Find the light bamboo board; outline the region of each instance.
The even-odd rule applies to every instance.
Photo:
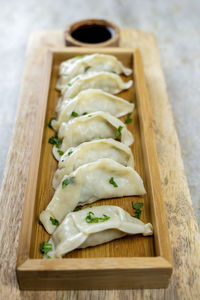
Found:
[[[171,259],[171,253],[163,199],[162,198],[161,186],[156,149],[149,106],[149,101],[140,51],[127,48],[108,48],[104,49],[74,48],[69,48],[65,50],[61,49],[51,50],[47,52],[39,107],[37,115],[36,130],[32,143],[32,150],[21,230],[17,268],[17,272],[20,288],[26,290],[92,289],[103,288],[111,289],[115,288],[162,288],[167,286],[172,272]],[[131,147],[135,162],[135,168],[143,178],[147,193],[141,197],[133,196],[100,200],[92,205],[116,205],[121,207],[132,214],[132,202],[142,202],[144,205],[141,218],[145,223],[152,222],[154,230],[154,234],[148,238],[141,235],[131,236],[94,247],[76,250],[69,253],[61,260],[52,259],[44,260],[39,250],[41,242],[49,240],[49,236],[44,229],[38,222],[40,213],[46,207],[53,197],[54,191],[52,187],[52,177],[57,168],[57,162],[52,155],[52,146],[47,142],[54,132],[47,127],[49,119],[54,115],[54,111],[60,95],[55,89],[59,66],[61,62],[77,55],[83,55],[97,52],[116,56],[125,66],[133,69],[133,74],[127,78],[123,76],[124,81],[134,79],[134,85],[126,91],[122,91],[119,96],[129,101],[134,99],[135,107],[132,117],[133,121],[126,126],[134,134],[135,142]],[[79,285],[74,279],[73,274],[78,279]],[[125,122],[125,116],[121,119]]]
[[[179,145],[167,96],[165,83],[159,59],[159,55],[153,35],[131,29],[121,31],[121,47],[139,47],[142,52],[146,77],[150,98],[159,162],[162,185],[167,214],[174,264],[174,271],[170,285],[166,290],[103,291],[51,292],[20,292],[17,285],[15,274],[16,257],[18,244],[19,230],[24,198],[24,190],[27,177],[27,164],[29,160],[37,106],[40,99],[38,97],[39,93],[38,78],[40,78],[44,59],[45,47],[60,47],[64,45],[62,32],[58,31],[44,32],[38,32],[32,36],[29,46],[24,79],[13,138],[10,149],[0,197],[2,213],[0,232],[0,238],[2,242],[1,255],[1,279],[2,283],[1,290],[2,299],[86,299],[90,298],[101,299],[150,299],[197,299],[200,294],[199,277],[200,256],[199,252],[200,246],[200,237],[193,210],[182,162]]]

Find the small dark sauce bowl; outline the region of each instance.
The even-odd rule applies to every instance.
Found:
[[[118,27],[110,21],[94,19],[87,19],[74,23],[67,28],[65,32],[65,42],[66,46],[91,47],[106,47],[119,46],[120,31]]]

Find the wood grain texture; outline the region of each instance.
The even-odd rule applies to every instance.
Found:
[[[42,145],[39,174],[36,198],[35,200],[32,191],[30,196],[36,202],[35,209],[35,215],[31,245],[31,258],[43,258],[39,250],[41,241],[48,241],[49,236],[42,226],[38,224],[39,215],[46,207],[53,197],[54,191],[52,187],[52,181],[54,173],[58,167],[58,163],[54,158],[52,154],[52,146],[48,142],[49,138],[55,133],[46,126],[53,115],[55,115],[55,108],[60,96],[59,92],[55,90],[56,81],[58,76],[58,69],[61,62],[73,56],[93,52],[93,50],[82,48],[83,49],[69,48],[68,52],[57,50],[53,54],[53,63],[47,108],[45,118],[45,122],[41,124],[41,129],[44,130]],[[130,236],[123,239],[113,241],[99,246],[73,251],[65,256],[67,258],[112,257],[128,257],[141,256],[148,257],[155,256],[154,245],[154,237],[152,236],[147,238],[142,236],[135,236],[134,238]],[[131,147],[135,160],[135,169],[140,174],[144,181],[144,185],[147,186],[144,167],[145,163],[142,152],[141,139],[144,138],[144,132],[140,133],[138,111],[136,102],[136,107],[133,114],[133,121],[126,127],[133,133],[135,141]],[[148,191],[146,196],[115,198],[98,201],[92,205],[116,205],[121,207],[133,215],[132,201],[145,203],[142,213],[142,220],[146,223],[151,222],[151,218],[149,210],[150,205],[150,199]],[[123,52],[120,48],[114,50],[110,48],[106,50],[99,49],[98,52],[109,53],[116,56],[126,67],[133,68],[133,51],[127,50]],[[133,86],[126,91],[121,92],[118,96],[128,100],[135,99],[135,93]],[[132,75],[128,77],[123,76],[123,81],[133,80]],[[33,153],[33,161],[40,155],[40,150],[37,154]],[[125,117],[120,119],[124,121]],[[43,102],[47,101],[46,97]],[[45,74],[48,74],[47,69]],[[42,96],[40,101],[43,101]],[[39,129],[37,134],[40,134]],[[33,173],[35,169],[33,166]]]
[[[171,110],[167,96],[165,83],[160,63],[158,49],[153,35],[135,30],[125,29],[121,31],[121,47],[139,47],[142,53],[149,95],[158,155],[163,195],[167,212],[167,216],[173,255],[174,272],[168,289],[152,290],[79,291],[41,292],[21,292],[18,288],[15,274],[16,258],[24,195],[24,191],[27,178],[27,164],[29,160],[37,107],[39,100],[37,96],[39,92],[38,82],[41,77],[41,68],[44,59],[45,47],[54,47],[63,46],[63,35],[61,31],[41,32],[35,33],[30,41],[23,83],[13,137],[8,155],[7,164],[3,181],[0,200],[2,216],[0,220],[1,260],[0,278],[1,282],[0,293],[3,299],[55,299],[59,300],[74,299],[151,299],[198,299],[200,294],[200,288],[199,284],[200,276],[199,268],[200,264],[200,237],[193,210],[183,166],[180,149],[173,121]],[[32,73],[28,72],[31,67]],[[29,126],[24,126],[28,122]]]
[[[17,273],[21,290],[67,289],[128,288],[162,288],[167,286],[172,272],[171,261],[171,252],[164,208],[158,164],[148,97],[140,51],[127,48],[108,48],[104,49],[86,48],[69,48],[64,50],[63,49],[49,50],[47,52],[39,107],[36,120],[36,132],[32,144],[32,154],[30,158],[30,166],[26,191],[24,210],[21,229],[17,267]],[[55,110],[60,94],[55,88],[58,75],[58,70],[61,62],[77,55],[83,55],[97,52],[114,55],[126,66],[133,69],[133,73],[128,77],[123,76],[123,81],[134,80],[134,85],[126,91],[122,91],[119,96],[129,101],[134,99],[135,107],[132,117],[133,121],[128,125],[128,129],[134,134],[135,142],[131,147],[134,157],[136,171],[142,176],[147,193],[143,196],[133,196],[100,200],[92,205],[115,205],[121,207],[132,214],[132,202],[144,202],[141,219],[146,223],[151,222],[154,228],[154,235],[147,237],[140,235],[130,236],[94,247],[83,249],[78,249],[67,254],[62,260],[43,260],[39,249],[42,241],[48,241],[50,237],[44,229],[38,222],[40,213],[44,210],[53,197],[52,179],[58,165],[52,154],[52,146],[47,142],[54,132],[47,125]],[[78,286],[75,279],[79,280]]]

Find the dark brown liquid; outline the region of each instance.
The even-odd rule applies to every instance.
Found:
[[[113,33],[114,33],[112,28],[99,25],[95,25],[91,24],[90,26],[89,24],[80,27],[72,32],[71,34],[73,38],[81,42],[86,43],[91,43],[91,44],[104,42],[110,39],[113,35]]]

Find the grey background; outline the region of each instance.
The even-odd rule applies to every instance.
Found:
[[[1,150],[0,169],[0,182],[2,181],[3,173],[15,118],[24,66],[26,49],[29,35],[32,31],[43,29],[62,29],[70,23],[83,18],[106,18],[111,20],[121,27],[130,27],[153,32],[156,36],[163,66],[170,100],[182,151],[185,169],[196,215],[200,226],[200,156],[200,117],[199,95],[200,89],[200,0],[178,0],[174,1],[152,0],[73,0],[69,1],[59,0],[29,0],[8,1],[0,0],[0,23],[0,100],[0,146]]]

